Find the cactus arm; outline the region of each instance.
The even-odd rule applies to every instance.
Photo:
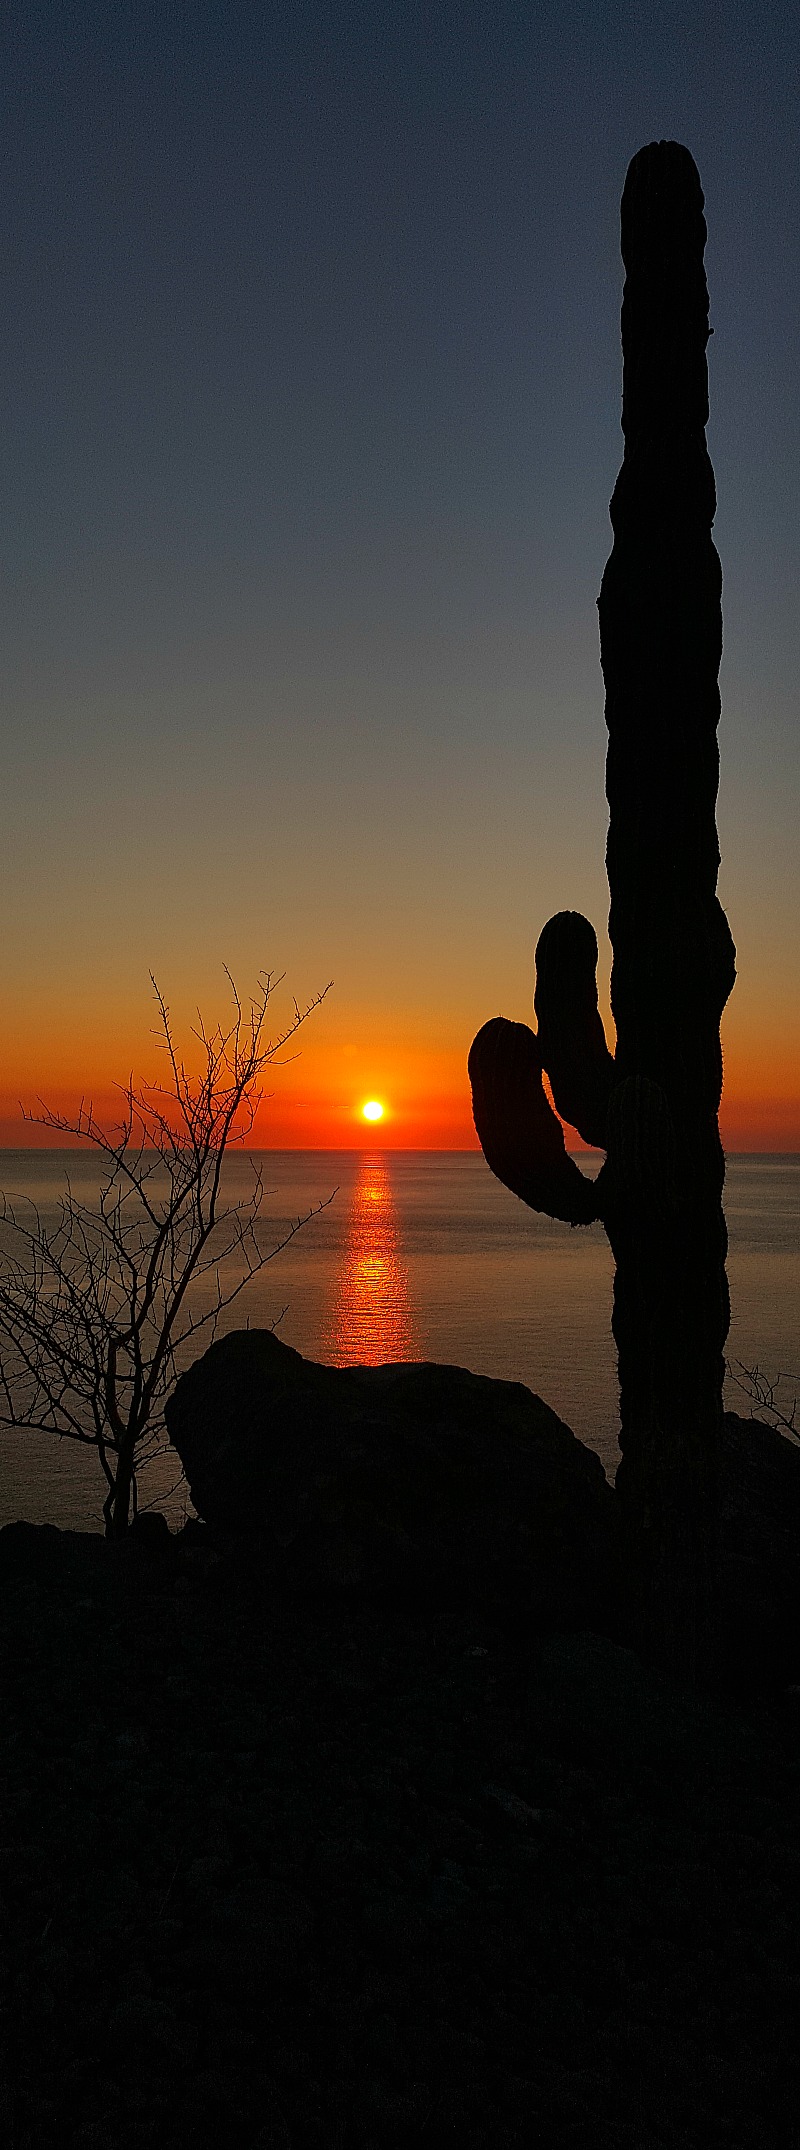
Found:
[[[557,1111],[591,1146],[605,1148],[608,1103],[615,1072],[613,1055],[609,1052],[598,1008],[596,981],[598,947],[595,932],[589,921],[576,912],[562,912],[550,919],[541,932],[536,950],[536,986],[534,1000],[542,1064],[549,1078]]]
[[[468,1059],[475,1125],[486,1160],[496,1177],[530,1207],[575,1225],[591,1223],[599,1217],[599,1181],[588,1181],[566,1151],[563,1130],[542,1086],[542,1057],[537,1039],[527,1026],[496,1017],[485,1024],[474,1039]]]

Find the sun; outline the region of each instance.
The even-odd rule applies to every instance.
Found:
[[[364,1104],[362,1108],[362,1116],[367,1120],[371,1122],[376,1122],[382,1119],[384,1112],[384,1106],[379,1100],[371,1099]]]

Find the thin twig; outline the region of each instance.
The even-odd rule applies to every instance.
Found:
[[[234,1006],[231,1021],[210,1028],[199,1013],[193,1036],[200,1049],[200,1073],[192,1077],[177,1048],[168,1005],[154,978],[159,1042],[168,1059],[169,1082],[120,1085],[124,1114],[116,1128],[105,1129],[82,1097],[74,1120],[42,1103],[26,1120],[89,1144],[101,1160],[102,1180],[96,1207],[80,1202],[68,1174],[51,1223],[34,1204],[0,1194],[0,1423],[47,1432],[95,1446],[108,1488],[103,1511],[109,1531],[139,1508],[138,1476],[163,1449],[165,1399],[177,1373],[177,1357],[204,1329],[214,1335],[222,1314],[326,1201],[294,1221],[272,1247],[262,1248],[256,1235],[264,1197],[263,1172],[254,1165],[250,1196],[221,1201],[224,1154],[251,1134],[263,1095],[260,1077],[331,988],[316,995],[274,1040],[264,1036],[268,1006],[278,980],[263,971],[247,1012],[229,971],[225,970]],[[189,1297],[210,1270],[215,1276],[211,1305],[198,1310]]]

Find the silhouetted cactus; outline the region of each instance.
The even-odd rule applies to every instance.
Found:
[[[597,1006],[595,931],[579,914],[561,913],[544,927],[536,950],[538,1034],[498,1018],[483,1027],[469,1053],[475,1123],[489,1165],[530,1206],[577,1224],[602,1218],[616,1258],[613,1327],[619,1355],[622,1457],[617,1482],[625,1519],[631,1579],[648,1654],[685,1672],[702,1670],[712,1648],[724,1346],[729,1321],[722,1200],[724,1165],[717,1120],[723,1075],[718,1025],[735,976],[735,951],[716,888],[721,573],[710,531],[717,501],[706,443],[708,298],[703,262],[706,229],[700,180],[690,154],[677,143],[657,143],[640,150],[629,167],[622,199],[622,254],[627,272],[622,307],[624,460],[610,505],[614,539],[599,598],[601,661],[606,685],[609,915],[616,1054],[607,1049]],[[608,1156],[596,1181],[589,1182],[566,1152],[561,1128],[541,1088],[544,1068],[559,1113]]]

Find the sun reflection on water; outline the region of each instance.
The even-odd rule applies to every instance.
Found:
[[[324,1356],[332,1365],[373,1364],[419,1359],[420,1355],[410,1301],[407,1271],[387,1161],[380,1152],[364,1155],[353,1188],[347,1238],[336,1280]]]

